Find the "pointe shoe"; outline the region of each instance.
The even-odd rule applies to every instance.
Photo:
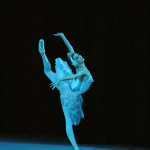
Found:
[[[40,54],[44,54],[45,52],[44,44],[44,40],[42,39],[39,40],[38,49]]]
[[[74,148],[74,150],[80,150],[79,147],[75,147],[77,148]]]

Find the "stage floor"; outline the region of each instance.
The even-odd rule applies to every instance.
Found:
[[[62,137],[55,136],[47,138],[40,136],[39,138],[38,136],[34,137],[34,136],[32,137],[28,135],[19,136],[15,136],[3,135],[4,136],[0,136],[0,150],[73,150],[73,148],[70,143],[71,142],[67,141],[64,137]],[[106,146],[102,145],[86,144],[78,144],[80,149],[81,150],[149,150],[149,149],[144,147],[130,146],[120,146],[114,145],[116,146],[104,145]]]
[[[54,142],[50,143],[41,143],[31,142],[27,142],[13,141],[15,140],[11,141],[1,140],[0,143],[0,150],[73,150],[72,146],[69,144],[64,143],[60,142],[60,143],[55,142],[54,144]],[[87,145],[89,144],[85,145],[79,144],[80,150],[149,150],[146,148],[130,147],[124,147],[112,146],[108,146],[92,145]]]

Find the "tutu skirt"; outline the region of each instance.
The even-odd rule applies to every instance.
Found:
[[[68,113],[69,115],[73,125],[77,125],[79,124],[81,119],[84,118],[84,114],[82,109],[83,99],[81,95],[82,94],[88,90],[90,86],[93,81],[93,79],[91,78],[86,82],[82,84],[84,85],[81,85],[81,89],[78,91],[74,91],[72,87],[74,87],[78,84],[78,80],[69,80],[61,81],[59,85],[58,89],[60,92],[60,96],[62,107],[63,105],[66,109],[67,107]],[[73,75],[73,73],[67,62],[62,60],[61,58],[57,58],[55,61],[55,65],[56,77],[57,79],[68,76]]]

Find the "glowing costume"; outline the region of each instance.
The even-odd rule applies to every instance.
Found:
[[[73,125],[78,125],[81,119],[84,118],[84,114],[82,110],[82,106],[83,100],[81,94],[82,94],[88,90],[90,86],[93,81],[92,77],[90,77],[87,81],[82,83],[79,90],[77,91],[74,90],[79,83],[79,81],[77,80],[70,80],[62,81],[59,86],[58,89],[60,92],[60,97],[62,106],[63,104],[68,109],[71,120]],[[65,76],[71,75],[73,74],[72,71],[69,66],[67,62],[62,60],[61,58],[57,58],[55,61],[55,76],[57,79],[61,78]]]

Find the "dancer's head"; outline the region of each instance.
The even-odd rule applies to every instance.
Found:
[[[76,53],[68,53],[68,57],[71,62],[73,66],[77,66],[83,63],[84,62],[84,58],[80,55]]]

